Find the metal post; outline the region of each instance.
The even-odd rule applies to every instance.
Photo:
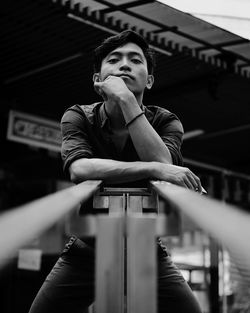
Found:
[[[210,305],[210,309],[211,313],[220,313],[219,296],[219,272],[218,268],[219,258],[219,248],[218,244],[214,239],[210,238]]]
[[[101,214],[97,216],[97,228],[96,259],[96,279],[95,283],[96,293],[96,313],[124,313],[124,226],[125,200],[125,196],[119,193],[113,196],[111,191],[107,192],[98,192],[94,198],[93,204],[96,209],[109,209],[109,215],[105,215]]]
[[[150,216],[146,217],[132,215],[128,217],[127,230],[128,230],[127,245],[127,255],[128,267],[127,271],[128,279],[127,295],[128,299],[128,313],[156,313],[157,306],[156,303],[156,276],[157,272],[156,265],[156,220],[155,216]]]
[[[157,272],[156,263],[156,214],[148,214],[142,215],[143,209],[148,212],[157,211],[158,205],[158,199],[156,194],[149,193],[146,188],[127,188],[123,189],[113,188],[104,188],[102,192],[97,192],[94,198],[94,208],[99,209],[109,209],[109,215],[97,215],[96,232],[97,239],[96,250],[96,313],[156,313],[157,307],[156,298],[156,276]],[[124,291],[124,282],[127,284]],[[124,271],[126,275],[124,278]]]
[[[127,197],[127,293],[128,313],[156,313],[157,307],[156,299],[157,297],[156,292],[157,288],[156,279],[157,274],[156,255],[156,214],[146,214],[142,215],[144,209],[158,211],[158,199],[155,194],[143,193],[145,194],[138,195],[128,194]]]
[[[97,217],[97,223],[96,264],[96,312],[101,313],[123,313],[123,286],[124,276],[123,278],[124,266],[123,251],[124,249],[123,242],[124,224],[122,215],[112,216],[100,216]]]

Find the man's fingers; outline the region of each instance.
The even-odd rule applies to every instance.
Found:
[[[202,192],[203,189],[201,183],[199,176],[198,178],[194,173],[193,176],[194,174],[194,178],[197,184],[196,191],[201,192]]]
[[[193,187],[192,190],[193,188],[196,192],[197,191],[201,192],[202,188],[201,183],[199,177],[197,177],[194,173],[190,172],[189,176],[188,174],[188,179],[189,179]]]
[[[189,168],[185,167],[182,167],[166,164],[167,175],[169,170],[171,175],[166,180],[171,182],[175,184],[195,191],[200,193],[204,193],[206,192],[203,188],[201,184],[200,178],[193,173]]]
[[[184,178],[184,182],[188,189],[195,190],[196,186],[195,188],[194,182],[190,179],[191,178],[187,176]]]
[[[98,95],[99,94],[105,101],[107,100],[107,96],[106,95],[101,88],[102,84],[101,82],[95,82],[94,84],[94,88]]]

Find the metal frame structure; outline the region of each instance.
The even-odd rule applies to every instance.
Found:
[[[130,28],[138,32],[145,37],[151,46],[162,53],[170,55],[176,52],[204,62],[216,67],[232,71],[245,77],[250,77],[250,70],[244,69],[250,67],[250,56],[246,56],[244,52],[239,52],[242,45],[250,46],[249,40],[235,36],[226,31],[223,32],[231,39],[224,42],[215,43],[181,29],[177,20],[174,26],[169,25],[167,19],[169,11],[176,14],[177,10],[168,6],[164,5],[152,0],[143,1],[139,0],[131,1],[120,4],[115,4],[111,1],[103,0],[76,2],[72,0],[52,0],[53,2],[61,4],[65,9],[69,17],[74,18],[78,20],[113,33],[118,33],[125,29]],[[155,10],[165,10],[166,16],[166,24],[149,17],[142,8],[151,4]],[[136,26],[116,17],[116,12],[120,12],[137,20],[139,24],[147,24],[152,26],[151,32],[144,27]],[[197,33],[205,31],[209,24],[192,16],[194,22],[200,25],[196,28]],[[166,33],[171,33],[182,39],[179,44],[178,41],[166,39]],[[182,18],[185,19],[185,13],[179,12],[179,15],[183,14]],[[213,31],[220,29],[215,25]],[[141,7],[141,11],[132,11]],[[213,51],[211,56],[209,51]],[[186,15],[187,20],[189,15]]]
[[[122,313],[125,311],[131,313],[156,313],[157,308],[156,297],[156,236],[157,232],[156,225],[156,214],[158,210],[158,198],[156,193],[143,188],[104,188],[101,192],[100,190],[94,195],[93,204],[94,210],[108,210],[108,215],[99,214],[96,218],[96,285],[96,299],[95,308],[97,313]],[[148,215],[142,212],[155,212]]]

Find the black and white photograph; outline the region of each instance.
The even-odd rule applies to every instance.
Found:
[[[0,246],[0,313],[250,313],[250,0],[13,0],[1,2],[0,35]]]

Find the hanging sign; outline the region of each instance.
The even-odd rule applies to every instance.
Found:
[[[60,123],[44,118],[20,112],[12,110],[9,113],[8,128],[7,135],[7,139],[18,142],[27,144],[33,146],[39,147],[54,151],[60,152],[61,146],[61,138]]]

